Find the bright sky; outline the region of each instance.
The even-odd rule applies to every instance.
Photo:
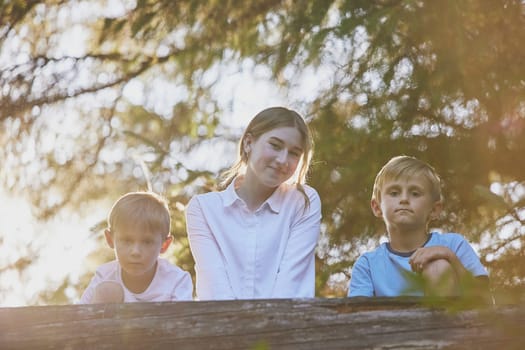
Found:
[[[0,306],[20,306],[31,304],[40,292],[47,288],[60,285],[67,275],[74,280],[84,271],[84,259],[95,247],[94,241],[89,238],[89,228],[105,214],[98,210],[90,209],[85,217],[75,213],[62,213],[49,222],[40,222],[33,216],[29,204],[21,198],[12,197],[0,189],[0,211],[2,215],[0,222],[0,236],[2,240],[0,247],[0,268],[4,267],[26,257],[35,261],[23,274],[13,270],[7,273],[0,273],[0,285],[2,289]]]

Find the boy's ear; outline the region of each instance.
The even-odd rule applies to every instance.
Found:
[[[382,211],[379,204],[376,199],[372,199],[370,203],[371,204],[371,208],[374,215],[379,218],[382,218]]]
[[[173,239],[173,237],[171,234],[167,237],[166,237],[161,246],[161,248],[160,253],[164,253],[167,250],[171,243]]]
[[[434,220],[438,219],[441,213],[443,208],[443,204],[441,200],[437,200],[439,201],[434,202],[432,210],[430,214],[430,220]]]
[[[114,249],[114,240],[111,231],[109,229],[105,229],[104,234],[105,234],[105,238],[107,243],[110,248]]]

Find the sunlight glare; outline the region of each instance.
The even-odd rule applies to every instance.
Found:
[[[104,213],[94,210],[84,217],[74,213],[62,213],[50,221],[44,223],[39,221],[32,215],[29,203],[21,198],[15,198],[0,190],[0,210],[3,214],[0,224],[0,283],[4,300],[0,299],[0,306],[23,306],[31,304],[38,304],[39,293],[45,290],[52,290],[60,286],[64,279],[76,280],[86,271],[85,260],[86,256],[96,248],[96,243],[89,231],[89,227],[97,220],[104,217]]]

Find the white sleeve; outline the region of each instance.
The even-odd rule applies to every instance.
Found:
[[[273,297],[278,298],[302,298],[315,296],[315,250],[318,240],[320,232],[321,210],[321,202],[319,196],[311,187],[308,194],[310,202],[309,208],[303,213],[303,206],[299,206],[298,218],[294,221],[283,257],[280,264],[273,293]]]
[[[98,271],[98,269],[83,293],[80,300],[77,304],[90,304],[95,292],[96,288],[101,281],[102,279]]]
[[[191,251],[195,261],[197,298],[200,300],[209,300],[236,299],[231,287],[222,255],[220,249],[208,224],[198,198],[195,197],[190,200],[186,209],[186,218],[187,232]]]
[[[99,266],[96,271],[88,286],[82,295],[79,304],[90,304],[95,293],[96,288],[101,282],[106,281],[115,281],[124,287],[117,277],[116,274],[120,266],[117,261],[111,261],[113,262],[106,263]]]
[[[190,274],[184,270],[181,277],[176,285],[174,290],[174,294],[171,301],[189,301],[193,300],[193,283]]]

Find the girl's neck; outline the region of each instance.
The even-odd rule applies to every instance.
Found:
[[[248,176],[238,177],[235,189],[238,195],[246,204],[251,211],[255,211],[272,195],[275,190],[275,188],[266,187],[255,181],[250,177]]]

